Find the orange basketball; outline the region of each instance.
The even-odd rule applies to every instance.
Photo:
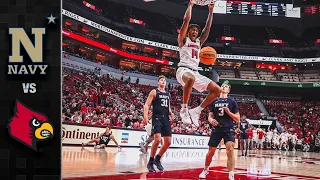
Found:
[[[200,52],[200,60],[203,64],[208,65],[213,65],[215,63],[217,56],[216,50],[214,48],[207,46],[208,47],[203,47]]]

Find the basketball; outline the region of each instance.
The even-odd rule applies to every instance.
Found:
[[[200,60],[203,64],[208,65],[213,65],[215,63],[217,56],[216,50],[214,48],[210,47],[207,46],[207,47],[202,48],[200,52]]]

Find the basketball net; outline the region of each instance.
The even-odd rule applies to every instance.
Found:
[[[202,6],[205,6],[210,4],[214,4],[217,0],[194,0],[195,4]]]

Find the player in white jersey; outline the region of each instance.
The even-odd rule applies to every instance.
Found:
[[[273,137],[272,141],[273,143],[273,147],[274,149],[278,148],[280,144],[279,139],[280,141],[280,136],[278,134],[277,130],[275,129],[273,133]]]
[[[189,124],[194,123],[198,128],[199,124],[199,118],[202,110],[215,100],[220,94],[221,90],[219,86],[214,82],[210,79],[202,75],[198,72],[199,64],[199,55],[201,47],[208,38],[212,23],[213,13],[214,4],[208,5],[209,9],[209,13],[205,26],[199,38],[198,36],[200,29],[199,25],[193,24],[189,24],[191,17],[192,8],[195,3],[194,0],[190,0],[189,4],[184,16],[183,23],[178,36],[178,42],[179,48],[180,60],[176,74],[177,81],[183,86],[183,100],[182,107],[180,111],[180,115],[184,123]],[[188,106],[192,88],[195,88],[198,92],[208,91],[209,93],[202,103],[197,107],[193,109],[188,110]]]
[[[283,146],[285,150],[288,151],[288,133],[287,132],[283,132],[282,134],[281,132],[280,139],[281,139],[280,150],[281,150]]]
[[[258,132],[256,128],[254,128],[253,131],[253,144],[252,149],[256,149],[257,148],[258,140]]]
[[[297,140],[298,140],[297,133],[293,133],[295,134],[291,135],[291,137],[290,137],[293,148],[291,149],[294,151],[296,151],[295,146],[296,148]]]
[[[272,138],[273,138],[273,134],[272,130],[268,129],[267,136],[266,134],[267,138],[267,148],[271,148]]]

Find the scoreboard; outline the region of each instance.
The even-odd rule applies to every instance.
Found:
[[[273,3],[255,2],[251,2],[231,1],[227,1],[226,8],[226,14],[245,15],[267,16],[276,17],[286,17],[286,4]]]

